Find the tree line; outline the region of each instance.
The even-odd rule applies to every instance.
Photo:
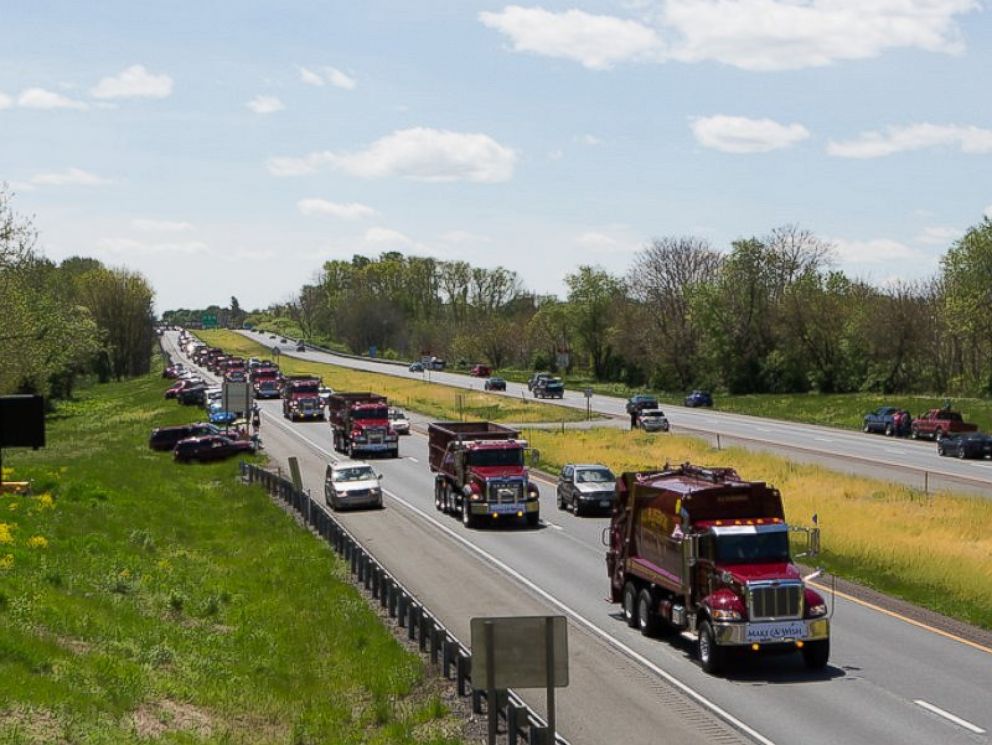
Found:
[[[95,375],[101,382],[149,372],[154,336],[153,290],[142,276],[129,270],[110,268],[91,258],[73,257],[56,264],[38,252],[38,235],[30,219],[14,211],[11,193],[0,184],[0,366],[0,394],[32,393],[69,398],[80,375]]]
[[[858,391],[992,394],[992,221],[985,217],[946,251],[936,277],[877,286],[836,270],[832,245],[797,225],[773,229],[767,235],[736,240],[723,252],[697,236],[661,236],[643,247],[623,274],[581,265],[565,277],[565,298],[530,293],[516,273],[501,266],[493,269],[391,251],[374,258],[363,256],[325,262],[315,277],[290,299],[244,317],[365,355],[373,346],[379,354],[412,360],[428,353],[454,361],[485,362],[496,366],[587,373],[591,378],[668,391],[705,387],[734,393],[849,392]]]

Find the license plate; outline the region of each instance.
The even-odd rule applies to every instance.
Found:
[[[607,507],[611,504],[609,500],[601,500],[599,504],[600,504],[601,507]]]
[[[753,623],[748,625],[746,635],[746,642],[766,642],[790,639],[804,639],[807,635],[807,626],[802,620],[764,623]]]
[[[524,511],[524,505],[516,504],[496,504],[489,506],[489,511],[495,513],[500,513],[500,514],[521,512]]]

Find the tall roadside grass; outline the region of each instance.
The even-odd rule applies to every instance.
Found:
[[[697,438],[600,429],[559,433],[534,429],[524,432],[530,443],[539,450],[541,465],[552,472],[568,462],[602,462],[618,472],[657,469],[668,463],[690,462],[703,465],[734,467],[744,479],[770,482],[782,491],[788,520],[808,524],[813,513],[818,515],[822,531],[821,564],[838,574],[896,596],[986,628],[992,628],[992,501],[948,492],[929,495],[907,487],[879,480],[842,474],[814,465],[800,465],[774,455],[753,453],[739,448],[716,450]]]
[[[490,394],[480,390],[470,390],[353,369],[345,367],[281,356],[279,360],[280,369],[286,374],[310,373],[322,377],[325,384],[337,390],[350,391],[370,390],[386,396],[390,402],[441,420],[484,420],[515,423],[577,421],[585,419],[585,412],[567,407],[555,406],[526,399]],[[197,331],[204,342],[241,356],[271,357],[271,349],[232,331],[218,330]]]
[[[426,683],[422,662],[399,645],[349,583],[347,569],[324,544],[299,527],[258,488],[240,485],[235,461],[195,466],[174,465],[170,454],[149,451],[146,440],[152,426],[188,420],[198,414],[162,398],[163,380],[152,376],[90,389],[50,418],[44,451],[5,451],[5,479],[32,480],[33,495],[0,495],[0,743],[71,742],[104,743],[174,742],[193,743],[457,743],[460,726]]]

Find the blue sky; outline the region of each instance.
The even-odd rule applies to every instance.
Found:
[[[158,310],[226,303],[233,294],[248,308],[286,299],[326,261],[393,250],[513,269],[536,292],[562,292],[562,277],[587,262],[623,275],[636,252],[652,237],[693,234],[726,251],[731,241],[795,222],[835,244],[837,267],[876,282],[931,276],[951,241],[992,211],[992,108],[988,96],[992,30],[987,9],[972,0],[650,0],[504,4],[496,2],[246,2],[232,3],[36,2],[7,4],[0,25],[0,177],[17,192],[15,207],[35,218],[44,252],[54,260],[82,254],[143,272],[156,288]]]

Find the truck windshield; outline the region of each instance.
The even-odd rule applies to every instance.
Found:
[[[730,564],[788,562],[789,558],[788,534],[784,531],[726,535],[720,535],[716,540],[716,559],[718,563]]]
[[[352,418],[357,420],[380,419],[378,420],[387,419],[387,409],[384,407],[376,407],[374,408],[369,408],[355,409],[352,413]]]
[[[470,465],[475,466],[487,467],[498,466],[523,466],[523,450],[518,448],[510,449],[472,450],[469,454],[468,461]]]

